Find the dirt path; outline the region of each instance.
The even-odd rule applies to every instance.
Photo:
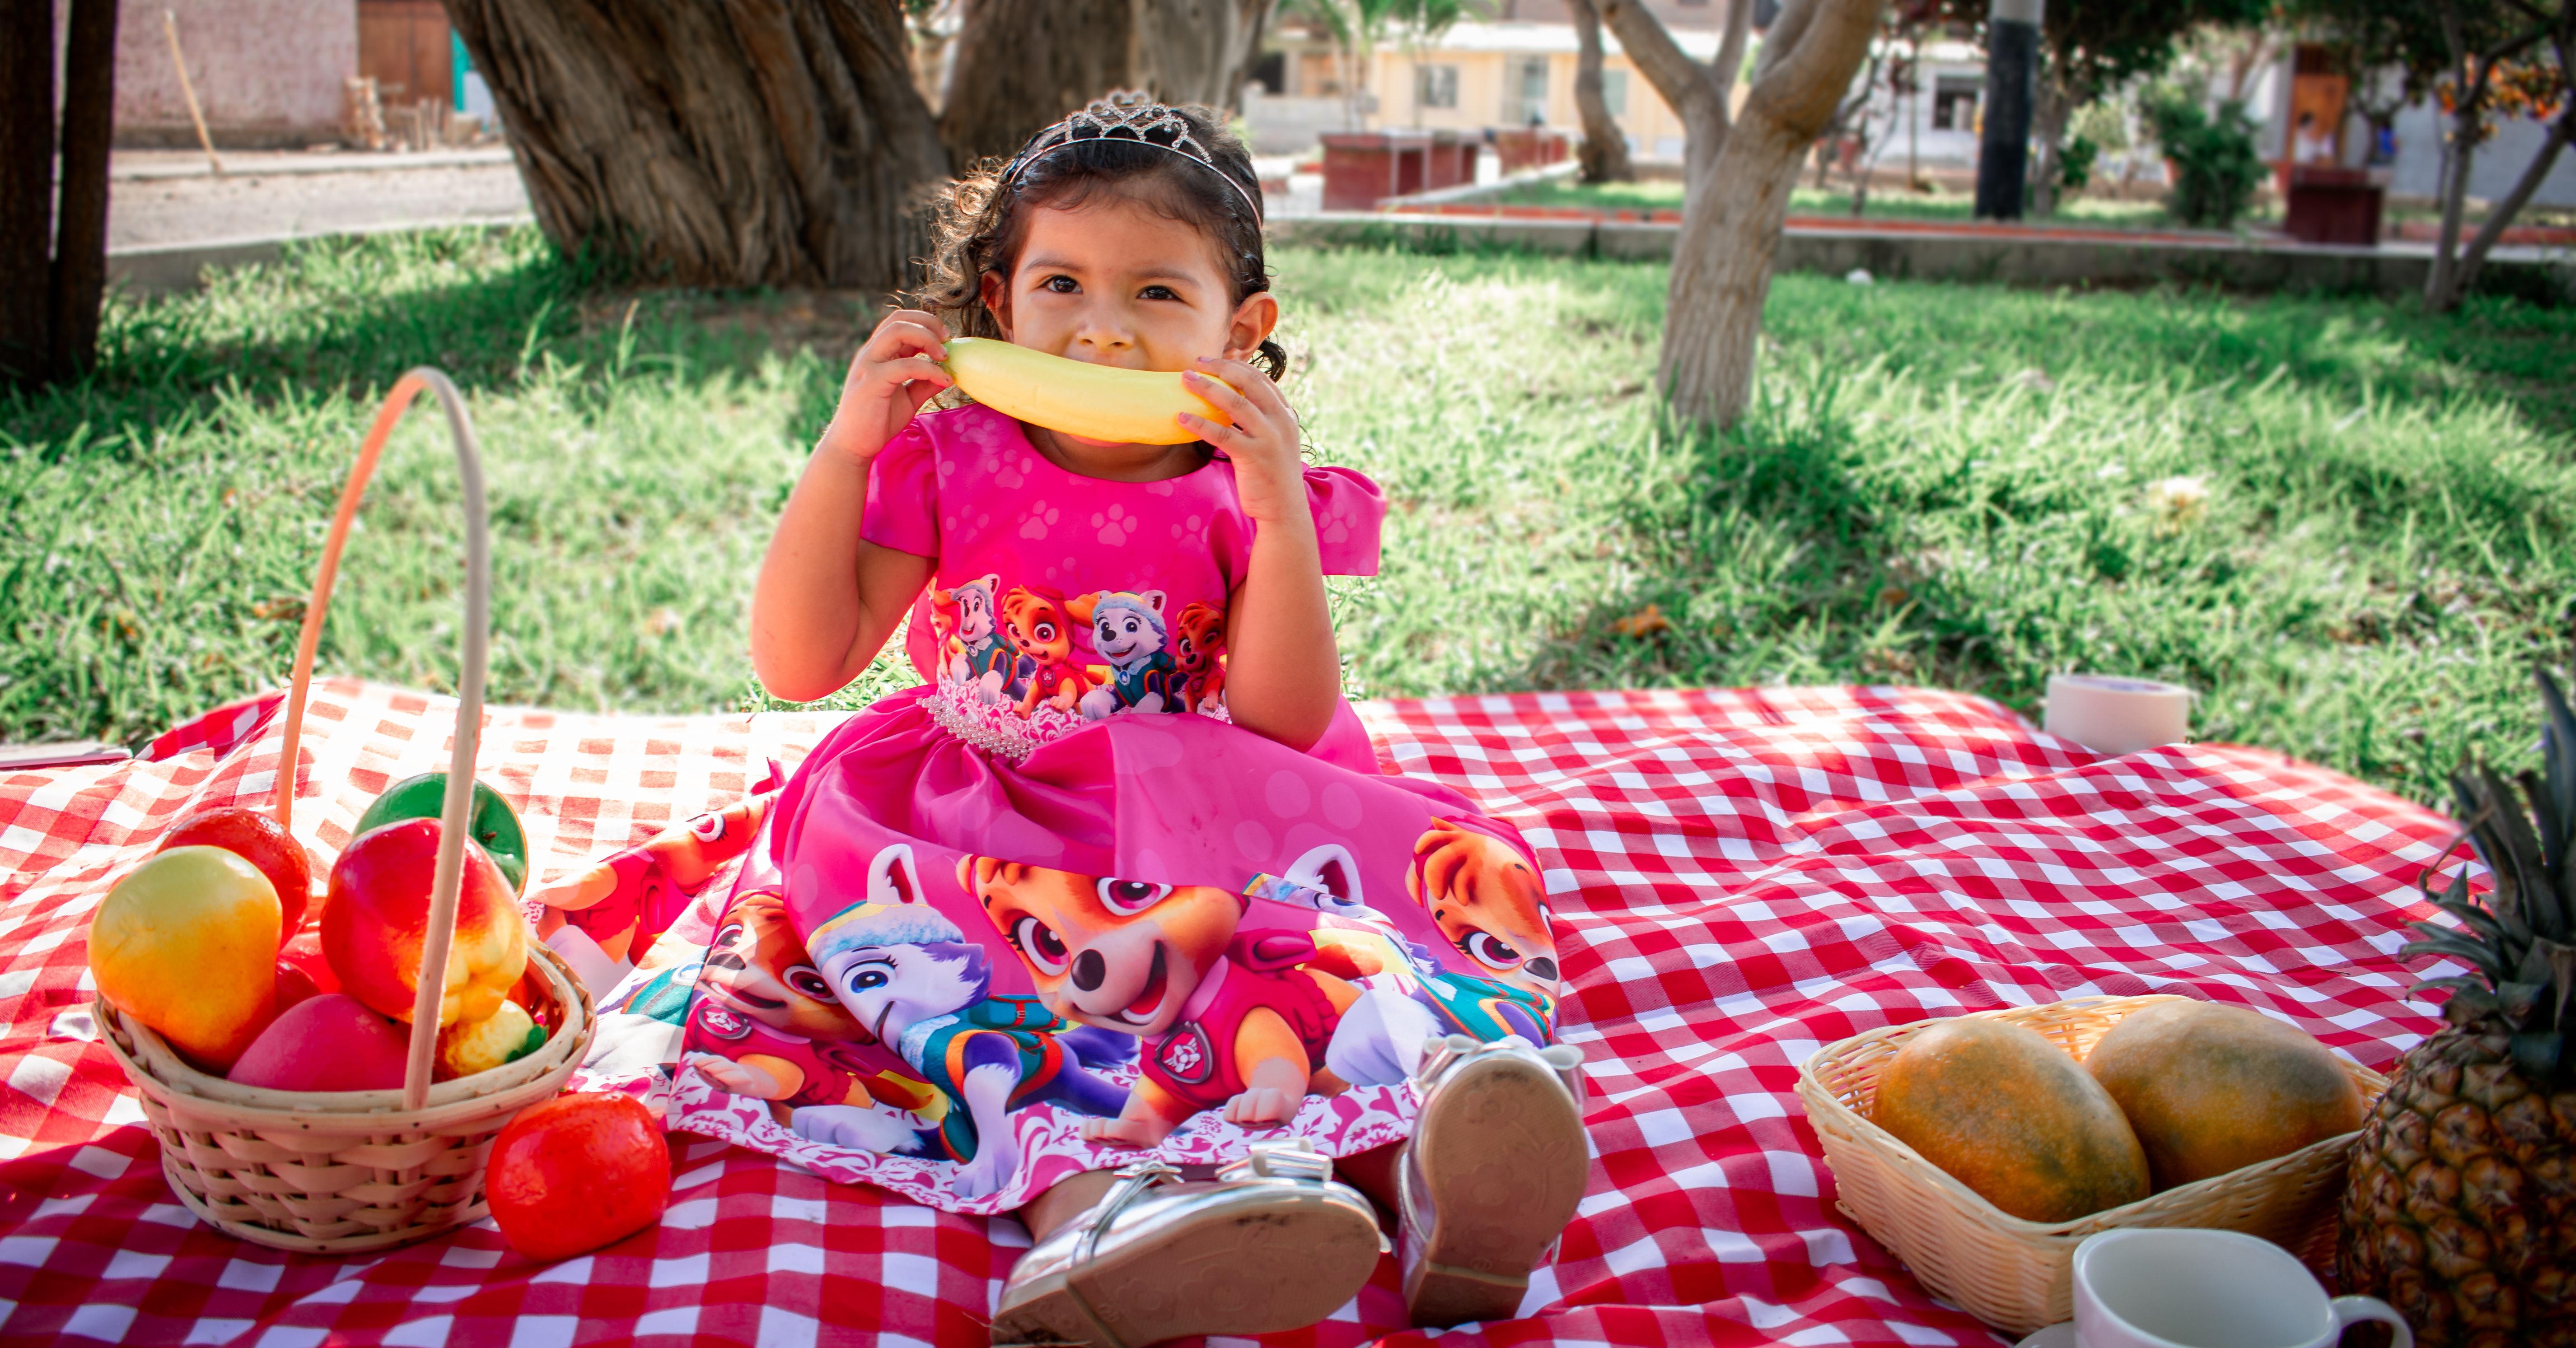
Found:
[[[428,156],[273,154],[227,156],[225,177],[209,174],[202,155],[161,152],[118,153],[110,172],[109,249],[119,251],[278,236],[298,236],[449,223],[486,223],[526,217],[530,206],[506,150]]]

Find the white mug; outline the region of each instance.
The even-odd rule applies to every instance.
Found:
[[[2347,1324],[2375,1320],[2394,1326],[2394,1348],[2413,1348],[2412,1332],[2390,1305],[2371,1297],[2347,1296],[2331,1299],[2297,1258],[2270,1241],[2231,1231],[2179,1228],[2128,1228],[2099,1233],[2080,1243],[2073,1256],[2074,1321],[2078,1348],[2333,1348]]]

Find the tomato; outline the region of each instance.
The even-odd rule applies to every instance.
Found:
[[[672,1180],[670,1154],[658,1118],[642,1104],[624,1095],[574,1092],[526,1108],[505,1126],[494,1143],[486,1185],[491,1214],[512,1246],[533,1259],[553,1261],[601,1248],[656,1223],[669,1203]]]
[[[192,845],[216,846],[249,860],[270,882],[281,907],[281,940],[291,940],[303,926],[312,894],[313,865],[304,847],[270,814],[236,805],[202,810],[183,819],[161,840],[156,852]]]

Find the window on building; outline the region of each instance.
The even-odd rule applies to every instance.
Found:
[[[1628,115],[1629,71],[1605,68],[1602,72],[1602,95],[1608,111],[1614,118],[1623,118]]]
[[[1545,58],[1528,58],[1518,63],[1514,76],[1507,85],[1506,122],[1512,125],[1541,125],[1546,122],[1548,105],[1549,64]]]
[[[1423,65],[1418,68],[1417,99],[1420,106],[1427,108],[1455,108],[1458,102],[1459,68],[1453,64]]]
[[[1982,77],[1967,75],[1940,75],[1935,78],[1930,125],[1935,130],[1968,131],[1975,129],[1978,107],[1982,94]]]
[[[1260,84],[1268,95],[1277,96],[1288,93],[1287,68],[1287,52],[1272,51],[1261,54],[1249,73],[1249,82]]]

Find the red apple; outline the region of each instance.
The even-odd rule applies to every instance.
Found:
[[[584,1093],[560,1096],[525,1109],[501,1130],[493,1146],[486,1185],[491,1214],[512,1246],[532,1258],[551,1261],[598,1249],[655,1223],[669,1203],[672,1180],[668,1146],[656,1116],[642,1104],[624,1095]]]
[[[295,1006],[320,994],[321,990],[309,973],[294,963],[281,958],[275,966],[275,1008],[281,1014]]]
[[[339,979],[322,951],[319,924],[317,923],[290,939],[280,951],[280,964],[293,966],[303,974],[319,992],[328,993],[342,991]]]
[[[308,852],[291,834],[268,813],[235,805],[205,809],[183,819],[165,836],[156,850],[163,851],[182,846],[202,845],[222,848],[246,859],[270,881],[280,904],[282,939],[291,939],[302,927],[311,897],[313,869]]]
[[[344,994],[320,994],[282,1013],[244,1052],[228,1078],[243,1085],[293,1091],[397,1090],[403,1084],[407,1053],[405,1034],[355,999]]]
[[[436,819],[405,819],[359,835],[333,864],[320,925],[322,950],[345,991],[374,1010],[408,1023],[412,1015],[441,827]],[[527,962],[527,923],[505,878],[483,850],[469,839],[464,844],[455,933],[442,981],[441,1026],[490,1017],[523,973]]]

